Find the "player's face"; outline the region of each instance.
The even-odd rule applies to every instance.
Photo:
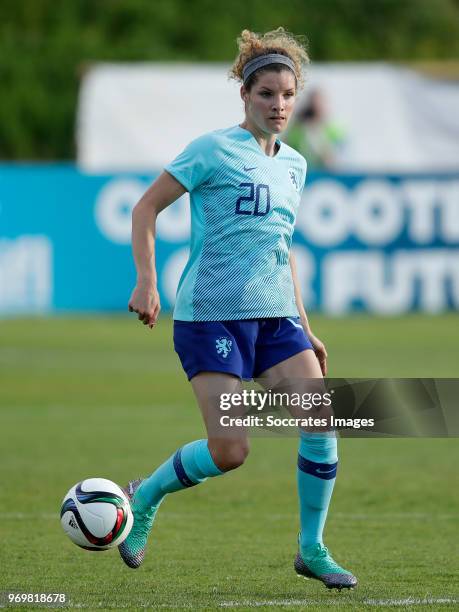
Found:
[[[277,134],[285,130],[292,112],[295,101],[296,88],[295,75],[287,69],[280,72],[265,72],[261,74],[248,93],[242,86],[241,95],[245,103],[246,118],[248,122],[253,123],[260,131],[270,134]]]

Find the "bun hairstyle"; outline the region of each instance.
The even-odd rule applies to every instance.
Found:
[[[294,35],[286,31],[283,26],[261,35],[247,30],[243,30],[237,40],[239,52],[229,73],[230,77],[244,84],[249,91],[261,73],[267,71],[279,71],[287,69],[285,65],[273,63],[260,68],[254,72],[244,81],[243,74],[244,66],[250,61],[260,56],[275,53],[286,56],[294,63],[297,89],[302,89],[304,85],[303,69],[309,64],[309,57],[306,48],[306,42],[305,37]]]

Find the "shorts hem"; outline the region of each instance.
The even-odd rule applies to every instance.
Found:
[[[202,367],[195,367],[190,371],[186,373],[188,379],[190,382],[193,377],[202,372],[210,372],[226,374],[231,375],[243,380],[250,380],[241,375],[242,374],[233,370],[228,370],[216,367],[208,366]]]

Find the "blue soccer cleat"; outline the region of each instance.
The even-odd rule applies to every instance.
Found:
[[[148,536],[151,530],[155,516],[157,508],[154,507],[147,511],[136,507],[135,501],[133,498],[135,493],[142,481],[142,479],[130,481],[125,491],[130,501],[134,519],[133,526],[128,536],[124,542],[117,547],[123,560],[130,568],[137,569],[142,563],[144,559]]]
[[[313,578],[322,581],[328,589],[336,588],[340,590],[344,588],[354,588],[357,584],[357,579],[352,573],[342,568],[334,561],[326,547],[319,543],[307,548],[298,553],[294,562],[294,568],[298,575],[308,578]]]

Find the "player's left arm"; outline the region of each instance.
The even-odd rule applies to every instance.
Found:
[[[315,336],[311,329],[301,295],[301,290],[297,271],[295,255],[290,250],[290,265],[294,289],[295,300],[302,325],[313,346],[321,368],[323,376],[326,376],[327,372],[327,352],[325,346],[321,340]]]

